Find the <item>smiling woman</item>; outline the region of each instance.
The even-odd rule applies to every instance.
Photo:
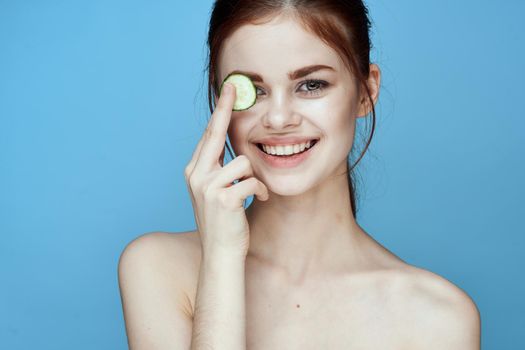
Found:
[[[479,349],[480,323],[478,308],[464,291],[439,275],[407,263],[374,240],[357,222],[353,169],[362,157],[372,138],[375,122],[375,108],[380,88],[380,69],[370,59],[369,21],[367,7],[359,0],[337,1],[218,0],[214,3],[209,30],[209,102],[212,115],[208,126],[185,169],[185,175],[198,229],[177,234],[156,233],[143,236],[131,243],[120,258],[119,275],[129,344],[132,349],[401,349],[429,349],[468,350]],[[252,80],[257,91],[257,102],[247,109],[233,110],[237,92],[234,85],[222,82],[233,73],[244,74]],[[348,163],[353,149],[356,119],[372,114],[372,129],[367,145],[354,165]],[[246,210],[243,203],[250,194],[256,197]],[[224,165],[226,148],[234,160]],[[236,157],[226,142],[228,136]]]

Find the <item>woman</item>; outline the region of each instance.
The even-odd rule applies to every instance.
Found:
[[[362,1],[286,1],[272,0],[229,1],[219,0],[214,5],[209,28],[209,83],[211,119],[184,172],[192,200],[198,230],[178,234],[150,233],[135,240],[124,250],[119,265],[119,278],[130,349],[429,349],[465,350],[480,348],[480,318],[476,306],[465,292],[441,276],[406,263],[371,238],[356,222],[355,188],[348,157],[353,149],[356,119],[372,114],[375,122],[375,106],[380,88],[380,68],[369,61],[370,41],[368,12]],[[237,92],[229,84],[218,94],[222,82],[231,72],[241,72],[251,77],[257,89],[256,104],[245,111],[231,111]],[[224,166],[225,143],[227,134],[237,157]],[[246,210],[242,204],[249,195],[255,195],[252,203]],[[302,154],[287,157],[281,153],[292,150]],[[217,102],[217,109],[212,108],[212,94]]]

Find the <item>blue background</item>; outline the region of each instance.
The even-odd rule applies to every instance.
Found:
[[[212,1],[187,2],[167,1],[5,1],[0,1],[0,199],[0,349],[127,349],[117,277],[118,258],[127,243],[148,231],[178,232],[195,228],[191,204],[182,173],[208,120],[204,66],[207,23]],[[383,73],[377,128],[370,151],[360,165],[362,199],[358,221],[372,236],[407,262],[436,272],[463,288],[477,303],[482,319],[483,349],[525,349],[525,318],[524,239],[525,117],[522,107],[525,53],[523,38],[525,4],[519,1],[377,0],[368,2],[373,23],[373,61],[379,64]]]

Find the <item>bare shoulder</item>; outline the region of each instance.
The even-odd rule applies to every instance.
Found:
[[[473,299],[461,288],[445,278],[428,270],[410,265],[402,272],[402,296],[400,306],[401,321],[410,326],[407,334],[410,345],[416,348],[435,349],[463,349],[467,350],[480,348],[480,313]]]
[[[119,272],[126,265],[133,265],[132,269],[139,268],[165,277],[163,283],[169,284],[176,283],[178,288],[183,287],[186,292],[190,292],[192,282],[196,281],[198,270],[198,263],[200,260],[200,239],[197,231],[186,231],[178,233],[160,232],[152,232],[146,233],[132,240],[125,248],[121,254],[119,262]]]
[[[161,250],[156,253],[164,253],[171,256],[175,253],[184,257],[192,258],[195,253],[200,254],[200,239],[197,231],[169,232],[159,232],[151,232],[143,234],[132,241],[127,245],[125,250],[143,247],[157,249]]]
[[[158,232],[152,232],[141,235],[128,243],[121,253],[118,265],[118,278],[129,345],[132,349],[167,348],[179,349],[189,345],[191,339],[193,310],[193,302],[190,295],[197,276],[195,261],[200,258],[200,244],[198,240],[198,233],[191,231],[178,233]]]

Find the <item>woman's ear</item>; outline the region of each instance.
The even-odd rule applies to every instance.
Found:
[[[381,73],[378,65],[374,64],[370,64],[370,71],[369,76],[367,80],[367,85],[371,96],[375,107],[379,94],[380,87]],[[368,96],[363,86],[361,94],[358,113],[357,117],[363,117],[367,115],[372,111],[372,107]]]

